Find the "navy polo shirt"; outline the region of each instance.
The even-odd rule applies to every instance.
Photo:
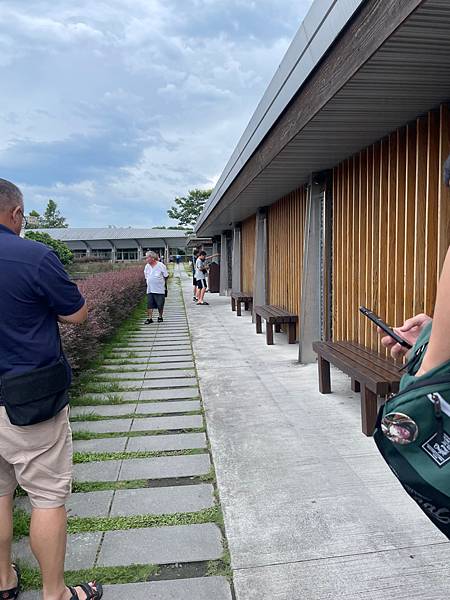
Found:
[[[45,245],[34,241],[21,238],[0,223],[0,377],[5,374],[19,374],[56,363],[60,356],[60,339],[57,316],[67,316],[75,313],[83,307],[84,300],[75,284],[71,281],[57,255]]]

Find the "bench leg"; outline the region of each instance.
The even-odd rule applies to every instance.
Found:
[[[267,320],[266,325],[266,337],[267,345],[272,345],[274,344],[273,337],[273,324],[270,324]]]
[[[280,333],[281,331],[281,325],[279,324],[275,324],[275,331],[276,333]]]
[[[237,300],[237,316],[241,316],[242,313],[241,310],[242,307],[241,300]]]
[[[234,298],[231,298],[231,307],[233,312],[236,311],[236,302]]]
[[[296,341],[296,324],[294,323],[289,323],[288,328],[288,338],[289,344],[294,344]]]
[[[377,395],[370,390],[364,385],[361,390],[361,408],[362,432],[367,436],[372,436],[375,428],[378,410],[377,406]]]
[[[258,314],[256,314],[256,333],[258,334],[262,333],[262,325],[261,316]]]
[[[361,391],[361,387],[359,382],[356,380],[352,378],[351,381],[351,387],[352,391],[357,393]]]
[[[249,302],[245,302],[245,310],[248,311],[249,311]]]
[[[320,355],[318,358],[319,384],[319,391],[323,394],[327,394],[331,393],[330,363],[322,357]]]

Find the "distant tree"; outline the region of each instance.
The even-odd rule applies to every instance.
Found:
[[[73,262],[74,257],[72,252],[65,243],[60,241],[53,238],[48,234],[43,232],[31,231],[27,231],[25,235],[26,238],[42,243],[48,246],[55,251],[62,263],[67,266]]]
[[[187,232],[190,231],[190,228],[183,226],[165,226],[161,225],[163,226],[155,226],[151,228],[154,229],[158,229],[175,230],[179,230]]]
[[[58,209],[56,202],[51,199],[48,202],[46,209],[43,216],[40,218],[41,222],[40,227],[45,229],[50,228],[67,228],[68,226],[65,218],[63,217]]]
[[[26,228],[27,230],[32,229],[36,229],[41,227],[41,217],[40,215],[37,211],[33,210],[31,210],[27,218],[27,223]]]
[[[192,229],[194,226],[203,209],[205,202],[210,196],[213,190],[211,189],[205,190],[196,189],[188,191],[188,196],[175,198],[175,203],[168,211],[168,216],[172,219],[178,220],[180,227],[187,227]]]

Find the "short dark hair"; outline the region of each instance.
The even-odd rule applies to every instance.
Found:
[[[199,256],[206,256],[206,252],[203,250],[199,252]]]
[[[0,212],[5,212],[9,210],[17,207],[23,205],[23,197],[22,193],[18,187],[12,183],[4,179],[0,179]]]

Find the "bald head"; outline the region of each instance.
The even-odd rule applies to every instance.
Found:
[[[19,207],[23,207],[23,198],[22,194],[20,190],[17,186],[10,182],[4,179],[0,179],[0,213],[4,213],[9,212]]]
[[[24,209],[23,197],[19,188],[7,180],[0,179],[0,224],[6,226],[19,236],[23,225]]]

